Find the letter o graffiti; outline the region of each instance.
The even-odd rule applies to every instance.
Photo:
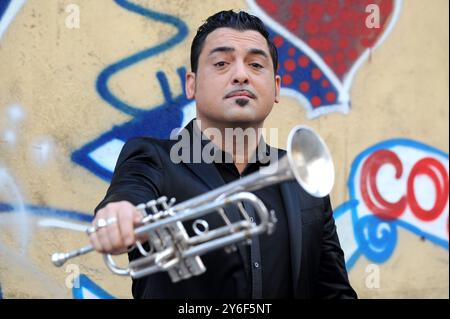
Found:
[[[409,205],[414,215],[422,221],[431,221],[437,218],[445,208],[449,195],[449,182],[447,173],[445,167],[438,161],[436,159],[427,157],[416,163],[412,169],[408,178],[407,189],[407,196]],[[415,178],[420,175],[426,175],[432,180],[436,193],[436,197],[434,205],[430,210],[423,209],[419,204],[416,198],[414,190],[414,184]]]
[[[379,170],[384,164],[392,164],[396,171],[395,178],[398,179],[403,175],[403,167],[400,158],[393,152],[385,149],[376,151],[367,158],[362,167],[360,181],[361,195],[368,208],[377,216],[382,219],[390,220],[399,218],[404,212],[408,205],[411,209],[412,213],[419,219],[423,221],[431,221],[436,219],[444,210],[449,197],[449,179],[447,169],[437,160],[430,157],[426,157],[415,163],[408,177],[407,182],[406,196],[404,195],[395,203],[389,202],[384,199],[380,193],[376,184],[376,177]],[[431,209],[427,210],[421,207],[418,203],[414,189],[414,182],[418,175],[424,175],[432,180],[436,193],[435,203]]]

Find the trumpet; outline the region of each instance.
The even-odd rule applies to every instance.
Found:
[[[120,267],[115,263],[111,254],[103,254],[105,264],[114,274],[139,278],[161,271],[167,271],[172,281],[175,282],[199,275],[207,271],[200,256],[217,249],[224,248],[227,252],[236,250],[236,245],[242,243],[250,244],[253,237],[264,233],[272,234],[277,222],[274,211],[269,212],[264,204],[252,191],[271,185],[295,179],[306,192],[316,197],[324,197],[330,193],[334,183],[334,167],[331,155],[324,141],[309,127],[298,125],[291,130],[288,137],[286,155],[277,161],[245,177],[175,205],[175,199],[168,200],[165,196],[136,206],[144,215],[140,225],[134,229],[136,236],[144,235],[150,248],[146,250],[141,242],[137,241],[132,248],[137,248],[142,256],[130,262],[127,267]],[[52,258],[53,265],[60,267],[69,259],[91,252],[95,249],[89,245],[79,249],[64,253],[53,253]],[[216,211],[224,222],[223,226],[210,230],[207,222],[201,218]],[[225,207],[235,204],[243,220],[231,222],[225,213]],[[182,222],[195,220],[192,225],[195,236],[189,237]],[[250,205],[254,210],[259,221],[249,216],[244,204]]]

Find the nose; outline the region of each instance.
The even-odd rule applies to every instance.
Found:
[[[249,83],[249,77],[247,71],[245,67],[245,64],[241,62],[242,63],[236,63],[234,72],[233,77],[233,84],[238,84],[240,85]]]

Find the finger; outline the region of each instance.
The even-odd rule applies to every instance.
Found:
[[[110,212],[106,220],[107,220],[109,224],[104,228],[108,237],[108,239],[112,247],[111,253],[114,253],[123,249],[125,245],[124,244],[119,227],[118,222],[118,216],[120,212],[120,207],[118,207],[117,210],[113,211]],[[111,219],[116,219],[116,222],[109,223]]]
[[[133,211],[133,221],[135,226],[141,224],[143,217],[143,213],[135,207]]]
[[[97,251],[101,253],[105,252],[104,251],[103,247],[99,241],[96,233],[95,232],[89,235],[89,239],[91,244],[94,248]]]
[[[109,243],[104,241],[106,240],[99,234],[100,229],[97,229],[97,225],[99,220],[101,219],[105,219],[108,214],[110,209],[110,205],[108,203],[108,205],[98,211],[94,219],[91,224],[91,227],[95,228],[96,230],[95,232],[89,235],[89,236],[91,243],[98,252],[104,253],[109,247]]]
[[[136,208],[133,213],[133,219],[135,228],[136,227],[142,225],[143,213],[139,210]],[[145,243],[148,239],[148,235],[146,234],[142,234],[138,236],[135,236],[136,239],[134,240],[138,240],[143,243],[144,241]]]
[[[123,242],[126,247],[131,246],[134,244],[135,240],[134,225],[133,220],[133,214],[132,207],[128,207],[128,209],[124,209],[122,213],[118,215],[118,222],[121,235],[123,239]]]
[[[96,235],[99,242],[102,247],[102,252],[105,253],[111,253],[113,249],[113,247],[109,239],[107,228],[108,227],[104,227],[97,230]]]

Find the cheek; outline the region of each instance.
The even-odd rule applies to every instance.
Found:
[[[225,91],[222,79],[210,77],[206,77],[205,80],[199,81],[197,82],[196,93],[196,98],[205,102],[216,102],[222,100]]]
[[[209,105],[217,102],[217,98],[218,94],[216,90],[215,92],[212,87],[206,86],[200,87],[202,86],[198,86],[197,88],[197,92],[196,97],[197,103],[201,103],[205,105]]]
[[[262,102],[265,104],[263,105],[268,105],[272,106],[275,101],[275,86],[269,86],[265,85],[260,91]]]
[[[195,101],[196,99],[197,108],[202,112],[206,114],[213,114],[219,111],[220,102],[221,98],[221,94],[215,85],[210,85],[203,83],[198,83],[197,85],[196,96]]]

